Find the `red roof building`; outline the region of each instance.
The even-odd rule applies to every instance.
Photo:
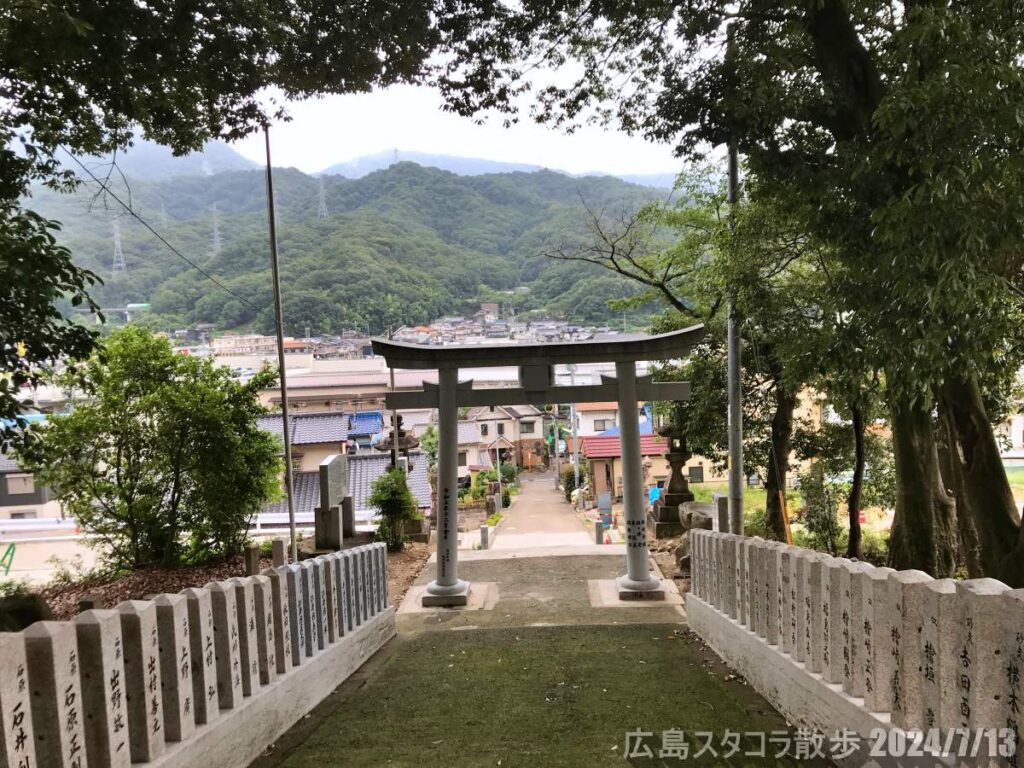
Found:
[[[617,458],[621,456],[621,440],[619,436],[590,436],[581,438],[581,447],[584,454],[589,458]],[[641,455],[661,455],[668,449],[667,439],[659,435],[641,435]]]

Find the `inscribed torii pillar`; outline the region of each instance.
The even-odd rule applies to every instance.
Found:
[[[471,585],[458,578],[458,492],[458,408],[466,406],[599,402],[615,399],[619,404],[623,470],[623,494],[627,539],[627,572],[617,580],[621,599],[663,597],[659,582],[650,575],[646,531],[637,403],[641,400],[686,400],[690,394],[688,382],[656,382],[636,376],[636,362],[680,358],[705,336],[701,325],[668,334],[584,342],[511,345],[423,346],[373,338],[373,352],[384,357],[391,368],[439,370],[438,385],[425,384],[422,391],[387,393],[386,404],[389,409],[438,408],[438,499],[437,578],[427,586],[422,604],[437,606],[466,605]],[[555,386],[554,365],[561,364],[615,362],[617,379],[603,378],[599,385]],[[459,368],[518,366],[520,387],[512,389],[473,389],[472,381],[458,383]]]

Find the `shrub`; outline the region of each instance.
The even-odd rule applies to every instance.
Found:
[[[571,503],[571,493],[576,489],[575,472],[573,467],[571,464],[562,468],[561,482],[563,489],[565,500]]]
[[[398,469],[391,469],[376,479],[372,486],[368,502],[381,515],[377,530],[378,537],[385,542],[389,551],[399,551],[403,549],[405,541],[404,526],[406,521],[422,519],[417,510],[416,501],[408,486],[406,474]]]
[[[820,462],[816,462],[805,472],[800,474],[800,487],[804,505],[802,517],[807,529],[808,538],[812,548],[837,556],[848,534],[839,523],[838,512],[841,490],[837,485],[827,480]]]
[[[887,566],[888,554],[889,530],[876,531],[862,526],[861,533],[861,556],[864,561],[876,566]]]
[[[257,420],[263,411],[257,394],[276,379],[265,370],[243,385],[234,380],[227,368],[214,366],[210,361],[175,353],[168,342],[138,327],[129,326],[110,335],[102,352],[95,355],[78,371],[89,400],[77,404],[71,414],[54,417],[44,426],[33,430],[21,446],[22,458],[41,483],[53,489],[62,506],[92,538],[108,568],[134,568],[157,563],[170,566],[241,553],[252,516],[267,502],[279,496],[280,446],[278,439],[260,427]]]

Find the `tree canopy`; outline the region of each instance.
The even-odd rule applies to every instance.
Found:
[[[132,325],[109,336],[102,349],[83,364],[76,377],[89,399],[67,415],[56,416],[27,434],[21,449],[29,469],[52,490],[64,509],[94,539],[107,565],[117,568],[161,564],[168,566],[241,553],[253,514],[280,494],[280,441],[258,425],[257,416],[263,412],[257,393],[273,383],[274,375],[263,371],[243,385],[233,379],[228,369],[174,352],[168,342]]]
[[[749,192],[768,201],[815,246],[826,249],[842,268],[846,293],[840,310],[862,330],[863,359],[883,372],[894,441],[898,486],[890,563],[951,576],[959,547],[971,547],[960,522],[976,528],[987,573],[1024,584],[1024,531],[1002,468],[988,410],[1006,370],[1019,368],[1021,255],[1024,251],[1021,97],[1024,93],[1024,22],[1013,0],[962,4],[864,2],[764,3],[703,0],[688,3],[560,0],[544,3],[528,0],[513,6],[483,2],[448,3],[440,26],[446,61],[438,80],[452,110],[468,116],[492,109],[515,119],[524,97],[533,94],[533,117],[568,128],[587,118],[612,123],[674,145],[687,160],[705,157],[711,148],[732,140],[758,183]],[[943,477],[933,416],[938,405],[956,463]],[[575,80],[543,77],[570,61],[577,63]]]
[[[274,119],[287,117],[266,89],[276,89],[287,98],[368,90],[375,86],[417,80],[437,41],[429,5],[401,0],[374,3],[370,13],[363,5],[306,0],[252,4],[201,3],[197,5],[85,0],[68,5],[29,0],[0,8],[0,205],[0,276],[16,278],[0,280],[0,312],[5,321],[2,338],[5,370],[15,374],[0,395],[0,419],[8,420],[20,413],[22,400],[10,395],[9,388],[31,383],[56,358],[80,359],[91,351],[95,336],[72,326],[48,308],[62,294],[78,305],[85,302],[93,277],[68,259],[47,236],[54,226],[28,215],[22,204],[35,182],[66,191],[80,183],[63,152],[113,158],[102,176],[116,176],[116,157],[138,133],[182,152],[198,149],[210,138],[238,139]],[[24,267],[27,252],[36,259],[36,268]]]

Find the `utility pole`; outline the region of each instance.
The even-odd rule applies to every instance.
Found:
[[[561,467],[560,444],[560,428],[558,419],[559,405],[555,404],[554,409],[552,426],[554,435],[553,446],[555,460],[556,480],[555,484],[557,489],[561,489]]]
[[[285,357],[283,341],[283,316],[276,232],[275,205],[269,134],[269,125],[265,123],[263,127],[265,136],[267,204],[273,287],[277,346],[282,406],[282,428],[285,458],[285,489],[288,511],[291,556],[293,562],[298,562],[296,526],[293,496],[293,471]]]
[[[496,447],[495,453],[496,457],[496,465],[497,487],[498,491],[496,501],[496,510],[500,512],[503,508],[502,497],[502,479],[501,472],[500,443],[496,437],[495,443]]]
[[[730,290],[728,300],[727,338],[728,376],[728,447],[729,451],[728,500],[730,532],[743,535],[743,477],[741,358],[741,338],[734,293]],[[728,148],[728,185],[727,198],[730,208],[730,229],[735,227],[735,211],[739,198],[739,183],[738,154],[734,137],[730,137]],[[727,56],[731,56],[732,37],[730,28]]]
[[[397,409],[391,408],[392,437],[391,456],[391,469],[398,469],[397,459],[399,454],[399,423]],[[394,368],[389,366],[390,392],[396,392],[395,379],[395,373]],[[388,338],[393,340],[394,334],[394,330],[392,325],[388,330]]]
[[[572,437],[573,441],[573,460],[575,487],[577,490],[577,508],[582,507],[582,492],[578,490],[580,487],[580,478],[579,455],[578,424],[576,404],[574,403],[570,405],[570,413]],[[576,365],[571,363],[568,367],[570,374],[570,385],[575,388],[575,379]]]

